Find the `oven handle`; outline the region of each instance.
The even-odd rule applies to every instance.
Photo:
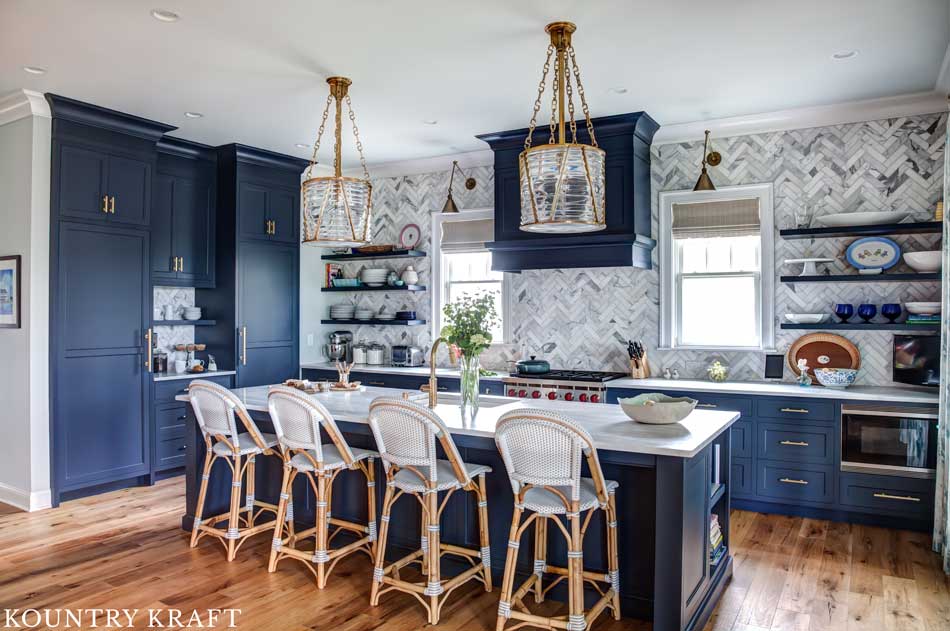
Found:
[[[904,409],[896,408],[882,408],[878,409],[841,406],[841,415],[850,414],[882,417],[903,418],[913,418],[931,420],[935,421],[938,420],[938,413],[937,409],[915,408],[908,408]]]

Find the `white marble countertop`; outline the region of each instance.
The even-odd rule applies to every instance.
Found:
[[[353,364],[352,371],[385,374],[396,374],[428,377],[430,373],[430,366],[412,367],[393,366],[383,365]],[[301,369],[336,370],[335,364],[331,362],[311,362],[301,364]],[[436,368],[437,377],[459,378],[461,372],[457,369],[447,368]],[[480,376],[480,380],[500,380],[509,374],[496,371],[497,375],[487,376]]]
[[[803,387],[796,384],[777,382],[725,382],[719,383],[703,380],[677,380],[657,378],[641,379],[622,378],[610,381],[606,384],[608,388],[626,388],[655,391],[685,391],[730,394],[822,398],[922,404],[937,404],[939,396],[937,390],[910,387],[886,387],[854,386],[844,389],[832,389],[819,386]]]
[[[434,410],[453,434],[493,438],[497,419],[506,412],[519,409],[537,408],[559,412],[578,423],[590,433],[597,448],[616,451],[688,458],[696,455],[739,418],[738,412],[704,410],[696,410],[680,423],[669,425],[647,425],[634,422],[625,415],[618,405],[539,400],[527,404],[519,399],[484,395],[480,397],[480,409],[474,420],[462,419],[458,403],[458,395],[440,394],[440,404]],[[381,396],[401,398],[404,391],[418,396],[418,391],[373,387],[367,387],[358,393],[333,392],[308,395],[324,404],[336,420],[366,423],[370,401]],[[234,389],[249,410],[266,413],[268,386]],[[179,395],[176,400],[187,401],[187,396]]]
[[[177,373],[173,372],[159,373],[154,373],[153,377],[154,381],[166,381],[186,379],[192,380],[195,379],[220,376],[235,375],[237,371],[231,370],[219,370],[217,371],[205,371],[201,373]]]

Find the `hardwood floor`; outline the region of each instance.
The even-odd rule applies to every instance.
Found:
[[[251,539],[233,564],[226,563],[221,545],[207,539],[194,551],[178,526],[184,500],[181,477],[147,488],[136,488],[67,503],[60,508],[36,513],[11,512],[0,515],[0,608],[98,608],[178,609],[239,608],[237,629],[366,631],[371,629],[407,631],[425,627],[425,613],[410,595],[386,594],[377,608],[368,607],[370,567],[365,556],[350,557],[335,570],[325,591],[316,591],[310,573],[299,563],[283,562],[274,575],[265,571],[270,539],[265,535]],[[929,537],[923,534],[748,512],[734,512],[732,533],[735,575],[706,631],[950,631],[950,581],[940,570],[937,556],[931,553]],[[471,583],[449,601],[437,628],[449,631],[493,631],[498,593],[488,594]],[[633,621],[615,622],[603,616],[593,627],[599,631],[647,631],[652,625]],[[136,628],[146,628],[148,620],[144,613],[136,618]]]

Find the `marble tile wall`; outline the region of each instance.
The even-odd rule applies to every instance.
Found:
[[[184,306],[195,306],[195,288],[189,288],[155,286],[153,290],[153,308],[155,313],[154,317],[157,321],[162,315],[166,305],[171,305],[179,311],[176,317],[180,317],[180,308]],[[174,345],[179,344],[189,344],[195,341],[195,326],[178,326],[156,325],[153,330],[158,337],[158,349],[170,354],[174,352]]]

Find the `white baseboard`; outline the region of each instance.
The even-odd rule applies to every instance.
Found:
[[[36,492],[29,492],[0,482],[0,502],[8,504],[29,512],[43,510],[51,507],[51,491],[48,489]]]

